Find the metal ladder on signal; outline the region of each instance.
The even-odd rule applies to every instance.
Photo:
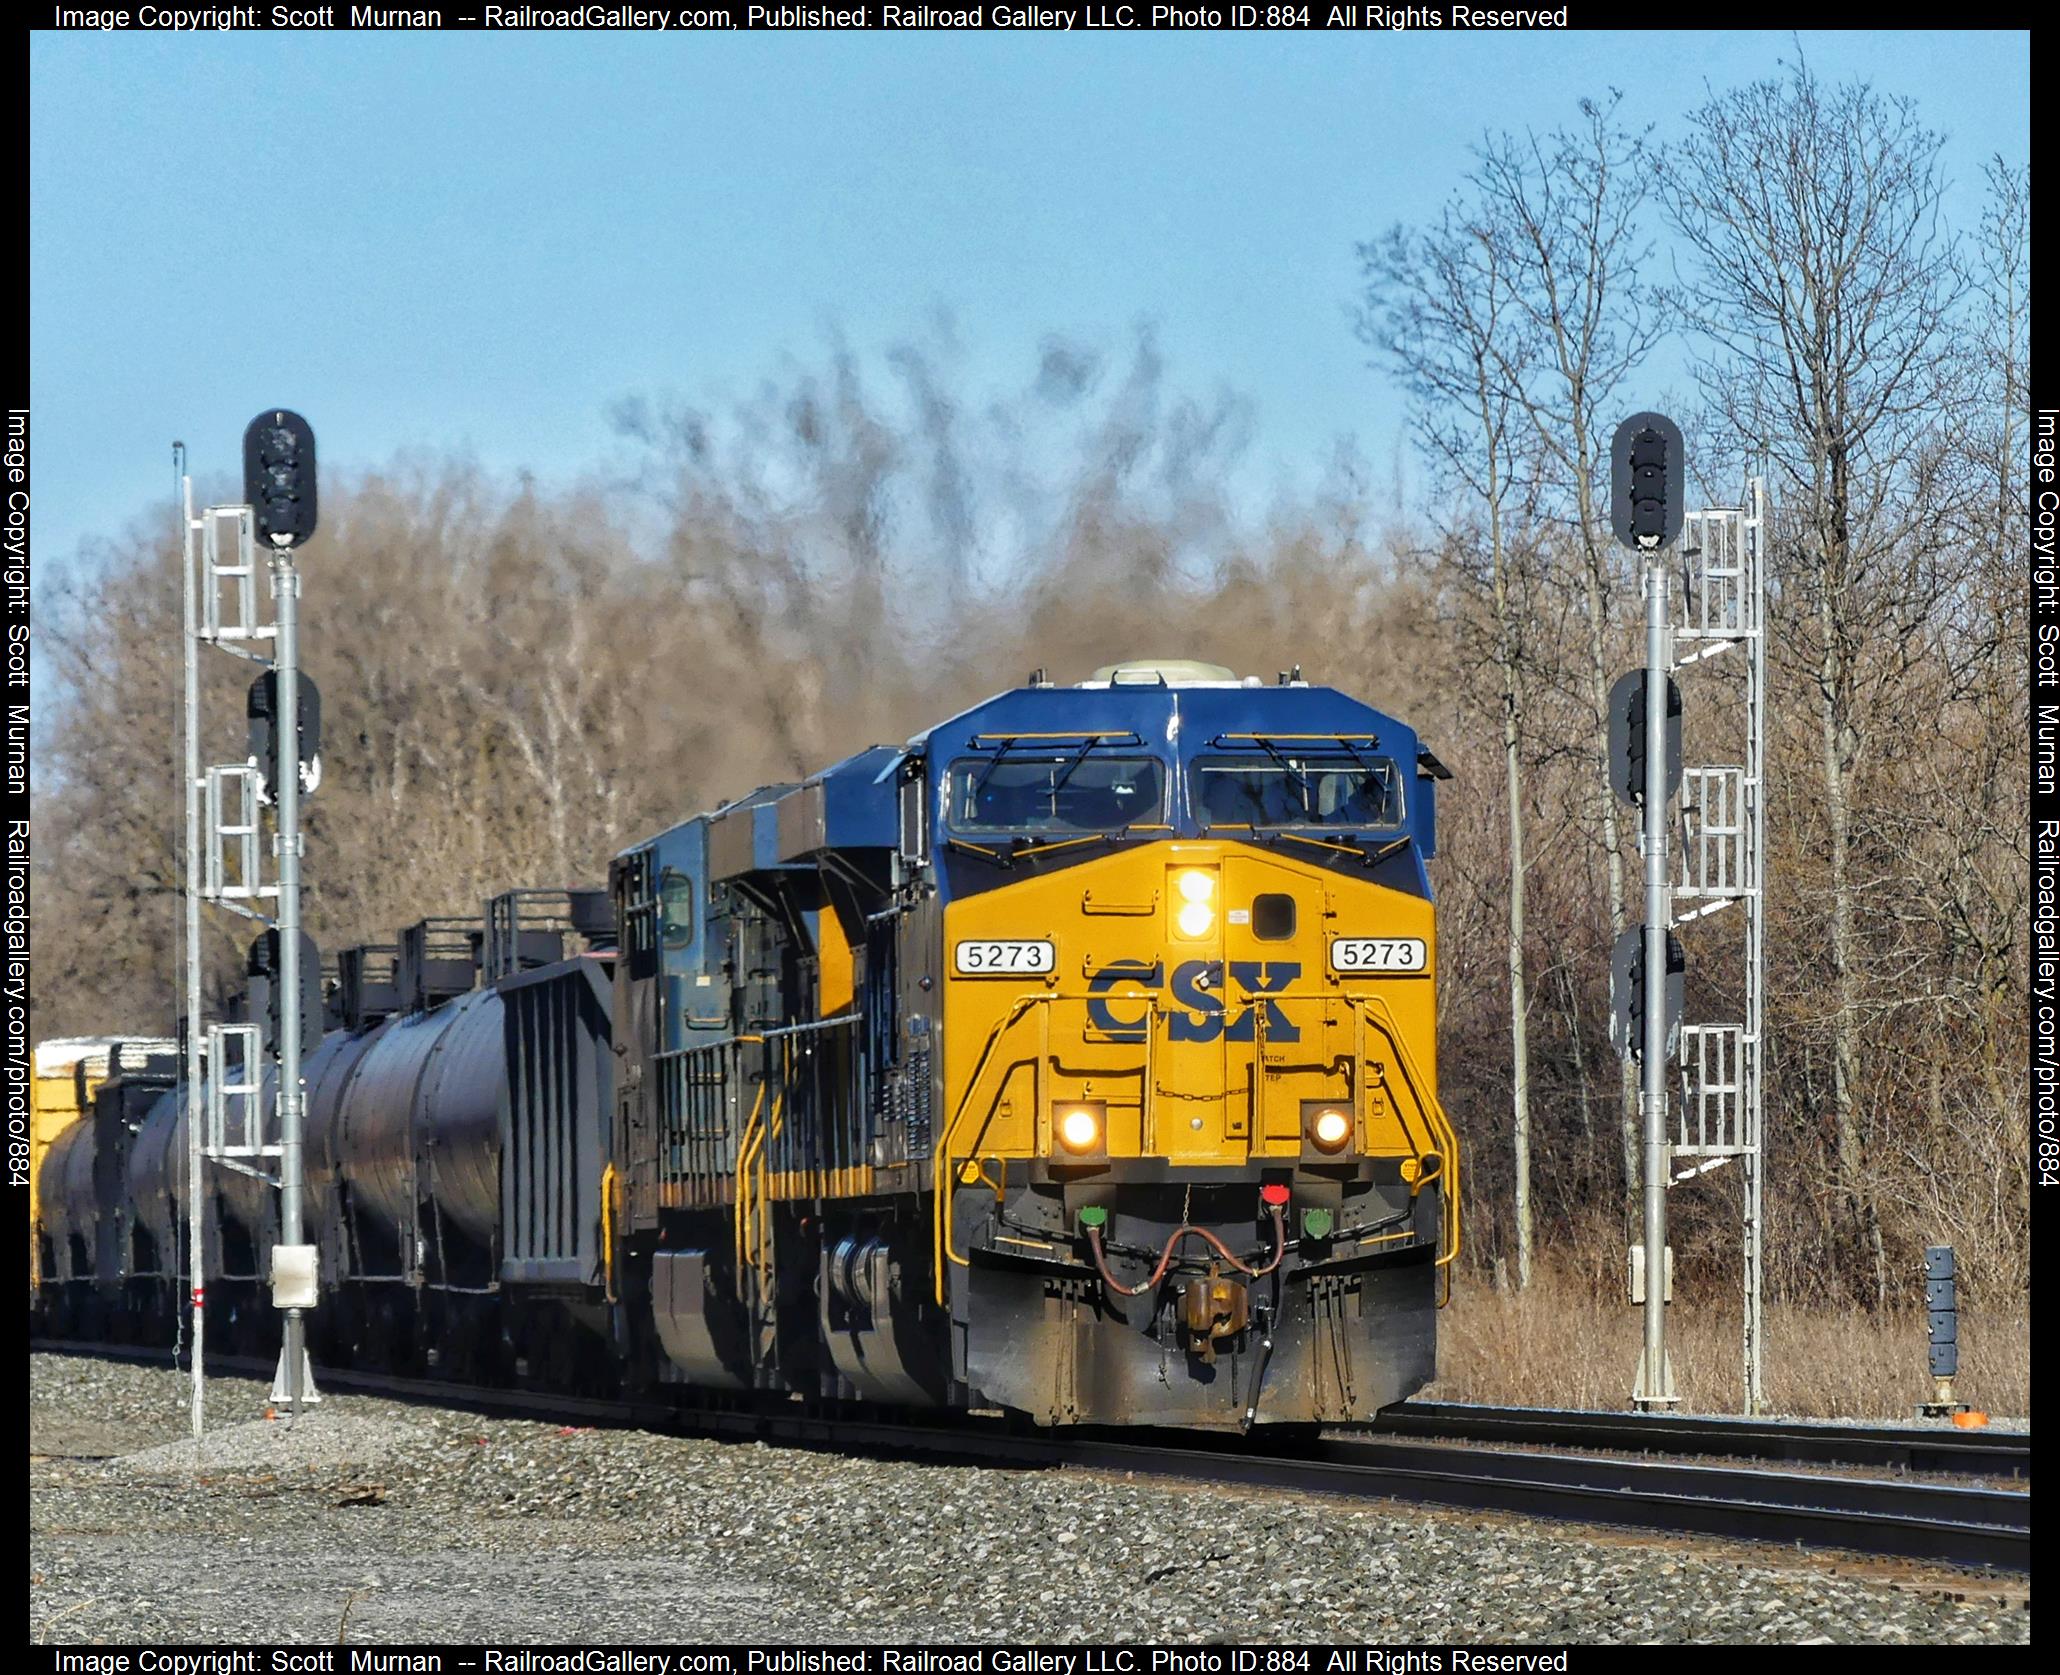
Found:
[[[210,1161],[278,1186],[277,1177],[253,1161],[280,1157],[282,1148],[266,1117],[262,1069],[262,1043],[259,1027],[251,1024],[219,1024],[208,1026],[208,1074],[204,1152]]]
[[[201,1149],[207,1161],[278,1185],[277,1178],[261,1165],[282,1152],[268,1115],[262,1069],[264,1048],[260,1026],[248,1023],[208,1025],[205,1034],[206,1097]],[[198,891],[202,899],[268,925],[270,919],[251,904],[278,897],[278,884],[265,882],[261,777],[254,761],[209,765],[202,776],[202,845]],[[268,658],[244,646],[275,637],[276,627],[259,619],[260,560],[250,506],[211,506],[190,522],[199,539],[200,611],[193,638],[247,660],[268,665]],[[197,995],[191,998],[193,1017],[199,1016]]]
[[[1674,900],[1689,905],[1674,916],[1677,926],[1708,919],[1735,905],[1741,909],[1743,1020],[1682,1024],[1679,1052],[1680,1104],[1671,1145],[1672,1157],[1691,1162],[1668,1183],[1675,1187],[1736,1161],[1743,1177],[1743,1352],[1745,1409],[1752,1414],[1764,1409],[1762,1289],[1763,1185],[1763,1038],[1765,833],[1765,588],[1766,506],[1763,480],[1752,478],[1741,507],[1708,509],[1687,516],[1680,549],[1688,567],[1675,639],[1695,648],[1673,659],[1677,671],[1735,652],[1742,658],[1743,735],[1739,762],[1683,770]]]
[[[208,766],[202,783],[204,832],[200,893],[204,900],[267,923],[248,903],[278,896],[277,884],[263,881],[262,778],[254,761]],[[246,506],[208,507],[194,523],[200,536],[201,615],[195,638],[254,663],[268,664],[270,660],[244,646],[274,637],[275,626],[258,620],[258,577],[261,569],[251,509]]]
[[[262,568],[256,544],[253,512],[249,506],[208,507],[198,520],[202,541],[203,587],[198,638],[256,662],[269,661],[257,653],[242,651],[241,643],[275,638],[276,626],[258,620],[258,578]],[[234,612],[223,612],[223,583],[231,584]],[[223,558],[223,536],[226,529],[233,541],[233,557]]]

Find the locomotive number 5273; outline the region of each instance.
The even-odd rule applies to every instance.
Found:
[[[964,940],[956,943],[955,968],[959,975],[1015,974],[1048,974],[1055,966],[1054,944],[1048,940],[1013,940]]]
[[[1330,944],[1331,969],[1339,973],[1421,974],[1427,970],[1427,950],[1425,941],[1418,938],[1336,938]]]

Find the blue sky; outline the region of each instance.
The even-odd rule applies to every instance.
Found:
[[[872,353],[919,331],[937,304],[955,314],[974,387],[1020,385],[1048,331],[1119,349],[1140,320],[1153,322],[1176,386],[1238,389],[1254,403],[1253,485],[1309,483],[1346,433],[1378,464],[1393,458],[1403,406],[1350,333],[1358,239],[1435,212],[1484,125],[1545,126],[1573,117],[1576,96],[1634,84],[1624,112],[1672,137],[1700,91],[1772,73],[1796,48],[1788,34],[1364,35],[447,34],[38,34],[31,36],[31,399],[35,414],[35,557],[46,573],[170,497],[169,441],[187,440],[198,472],[234,473],[242,426],[261,406],[285,402],[310,416],[331,467],[375,466],[410,448],[462,449],[492,468],[567,480],[606,458],[609,403],[633,392],[714,402],[747,392],[786,355],[818,360],[831,322]],[[1799,37],[1818,73],[1918,95],[1927,121],[1946,131],[1956,219],[1977,208],[1983,158],[2029,156],[2029,46],[2026,34],[1864,32]]]

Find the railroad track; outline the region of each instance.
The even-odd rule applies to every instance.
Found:
[[[1879,1427],[1712,1416],[1636,1415],[1590,1410],[1538,1409],[1411,1401],[1385,1411],[1373,1428],[1387,1435],[1583,1447],[1635,1453],[1663,1453],[1821,1464],[1887,1467],[1922,1473],[1948,1473],[1979,1477],[2030,1477],[2029,1432],[1965,1431],[1919,1427]]]
[[[484,1388],[382,1374],[320,1369],[322,1387],[514,1416],[546,1418],[998,1465],[1121,1472],[1369,1500],[1389,1500],[1744,1540],[1824,1547],[2012,1571],[2029,1570],[2028,1436],[2023,1437],[2023,1491],[1973,1487],[1900,1477],[1891,1479],[1565,1451],[1586,1448],[1716,1453],[1719,1438],[1740,1458],[1754,1457],[1735,1443],[1747,1428],[1770,1449],[1785,1431],[1827,1429],[1677,1418],[1631,1421],[1616,1415],[1407,1403],[1384,1418],[1406,1427],[1445,1426],[1440,1442],[1364,1434],[1282,1438],[1027,1430],[969,1418],[915,1420],[825,1415],[797,1404],[793,1411],[691,1407]],[[166,1350],[32,1340],[32,1350],[164,1363]],[[1909,1433],[1855,1427],[1855,1446],[1915,1448]],[[273,1367],[252,1358],[214,1357],[212,1369],[264,1379]],[[1457,1432],[1472,1414],[1488,1437]]]

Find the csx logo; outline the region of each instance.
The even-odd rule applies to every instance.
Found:
[[[1164,985],[1172,1004],[1166,1009],[1168,1040],[1176,1042],[1254,1042],[1262,1009],[1266,1038],[1276,1041],[1299,1041],[1299,1031],[1271,996],[1283,993],[1302,970],[1300,962],[1228,961],[1230,995],[1225,994],[1225,961],[1193,960],[1177,965]],[[1120,1016],[1117,1009],[1125,997],[1110,993],[1119,985],[1161,988],[1162,967],[1138,962],[1120,962],[1092,974],[1088,1012],[1091,1024],[1114,1040],[1144,1041],[1148,1012]]]

